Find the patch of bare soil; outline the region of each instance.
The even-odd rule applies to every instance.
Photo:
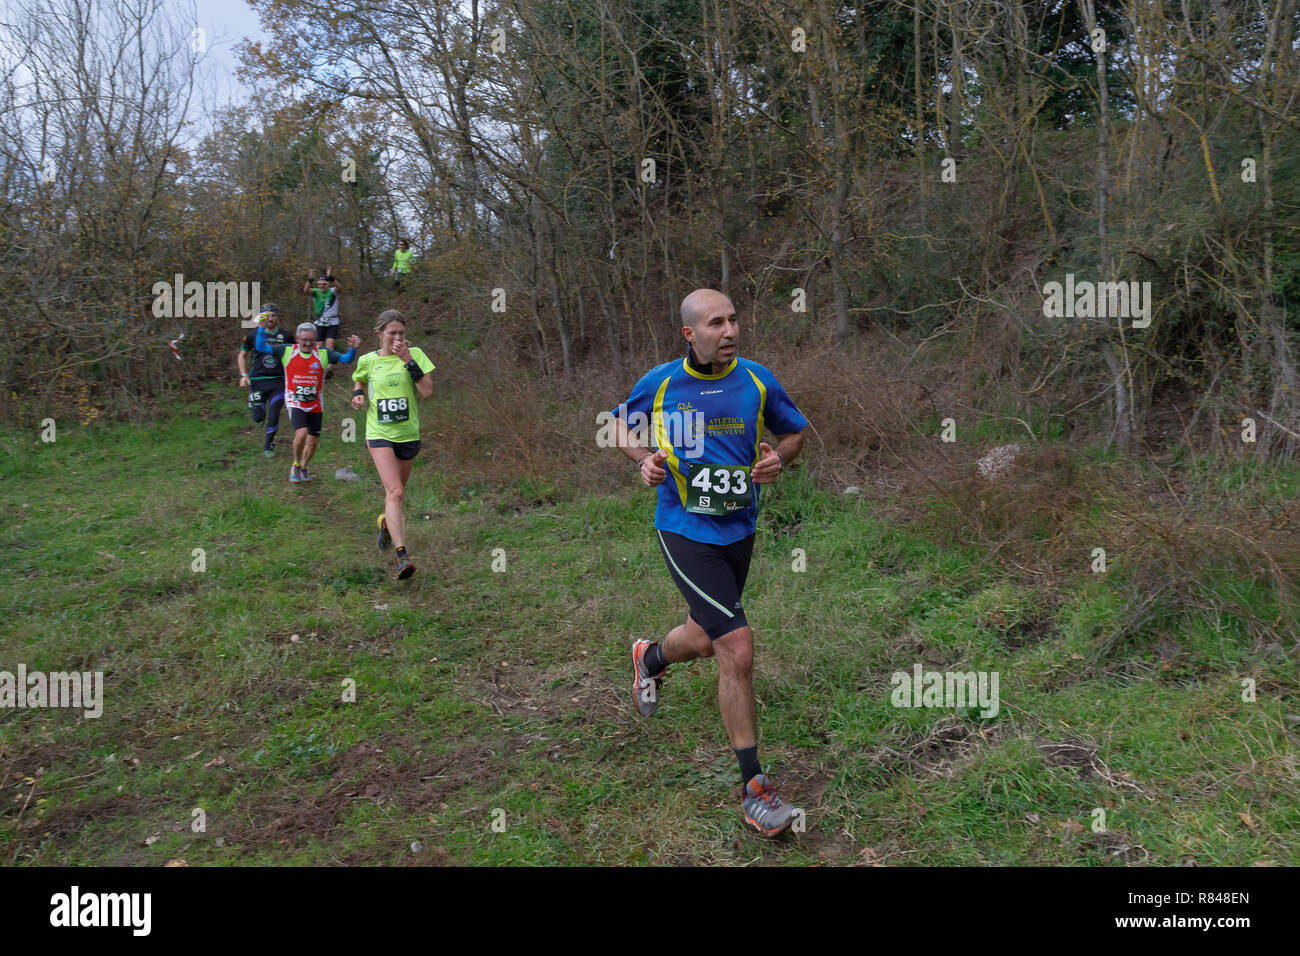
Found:
[[[441,754],[405,757],[406,746],[400,737],[390,737],[378,744],[358,744],[339,756],[322,791],[305,797],[301,788],[286,788],[266,794],[246,810],[250,822],[225,831],[226,842],[247,847],[288,845],[306,837],[316,837],[326,844],[353,803],[361,800],[395,808],[405,815],[425,816],[445,811],[449,797],[464,788],[497,786],[508,774],[502,758],[510,749],[510,742],[476,740]],[[445,863],[447,853],[432,843],[408,862],[418,865]],[[356,851],[340,862],[362,865],[377,863],[376,851]],[[377,851],[385,859],[389,850]]]
[[[918,735],[903,745],[902,750],[887,746],[879,747],[870,755],[874,764],[890,771],[901,771],[906,766],[919,778],[932,777],[949,778],[977,751],[992,745],[1005,733],[1000,724],[990,724],[979,727],[956,715],[949,715],[940,719],[923,735]]]
[[[583,668],[579,662],[543,670],[520,666],[491,666],[477,681],[481,700],[489,705],[501,716],[508,714],[527,717],[550,723],[584,722],[594,719],[616,719],[630,707],[630,690],[620,697],[617,687],[612,685],[608,674],[592,668]]]

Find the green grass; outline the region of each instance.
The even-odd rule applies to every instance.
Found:
[[[494,486],[460,481],[436,446],[419,456],[405,506],[418,576],[398,584],[372,542],[382,492],[362,445],[339,441],[343,388],[334,382],[313,485],[288,485],[284,439],[277,459],[264,460],[242,405],[221,391],[157,425],[59,430],[57,443],[41,445],[36,431],[0,433],[0,588],[9,610],[0,632],[0,670],[104,670],[104,716],[52,710],[0,710],[0,861],[39,864],[420,864],[862,863],[945,864],[1299,863],[1300,781],[1293,663],[1255,647],[1243,622],[1188,614],[1157,622],[1098,657],[1095,644],[1122,615],[1128,596],[1121,575],[1082,577],[1057,607],[991,568],[982,555],[950,549],[875,516],[868,502],[823,491],[798,472],[767,492],[745,603],[755,634],[761,757],[807,814],[807,832],[766,843],[746,834],[731,793],[739,782],[718,714],[715,661],[674,667],[657,717],[639,722],[631,711],[627,654],[633,636],[660,636],[685,614],[652,540],[650,495],[623,481],[591,495],[551,478],[507,476]],[[998,672],[1002,708],[995,718],[891,705],[892,673],[925,669]],[[1097,747],[1095,760],[1049,762],[1045,745],[1072,740]],[[1227,581],[1253,607],[1268,608],[1254,581]],[[456,426],[432,402],[425,430]],[[362,475],[360,483],[333,480],[344,464]],[[1096,810],[1106,811],[1106,833],[1092,831]],[[505,551],[505,572],[491,570],[496,548]],[[1245,679],[1255,682],[1255,702],[1241,699]]]

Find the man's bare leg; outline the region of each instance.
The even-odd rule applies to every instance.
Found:
[[[746,625],[711,642],[705,631],[688,615],[686,623],[671,630],[659,647],[668,663],[680,663],[703,657],[717,656],[719,663],[719,704],[724,725],[733,748],[742,749],[757,744],[756,713],[752,684],[752,663],[753,657],[752,630]]]
[[[703,657],[713,657],[714,650],[706,632],[698,625],[688,613],[686,622],[670,631],[661,644],[661,650],[666,660],[671,663],[681,663]]]
[[[756,713],[752,682],[753,647],[751,629],[746,626],[722,636],[713,642],[719,665],[719,704],[724,725],[732,748],[739,750],[751,747],[757,744]]]
[[[295,430],[292,444],[294,460],[294,464],[302,464],[302,457],[303,451],[308,435],[308,430],[304,427]]]

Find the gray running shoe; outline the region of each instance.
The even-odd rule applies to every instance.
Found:
[[[634,669],[634,684],[633,689],[634,703],[638,713],[645,718],[652,715],[657,711],[657,698],[666,668],[655,675],[647,675],[643,669],[644,655],[652,644],[650,640],[640,639],[635,641],[632,646],[632,657]]]
[[[742,811],[746,821],[765,836],[775,836],[789,827],[797,814],[801,815],[802,811],[787,804],[775,795],[776,785],[770,782],[765,773],[754,776],[745,786],[742,801]]]

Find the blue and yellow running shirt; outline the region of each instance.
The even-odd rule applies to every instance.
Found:
[[[735,358],[723,373],[711,374],[699,371],[682,358],[655,367],[636,384],[624,404],[610,411],[634,431],[644,424],[649,429],[641,443],[666,451],[668,477],[659,486],[654,527],[706,543],[729,544],[755,533],[760,489],[749,480],[749,470],[758,461],[758,448],[766,431],[778,435],[802,431],[809,424],[770,370],[747,359]]]

